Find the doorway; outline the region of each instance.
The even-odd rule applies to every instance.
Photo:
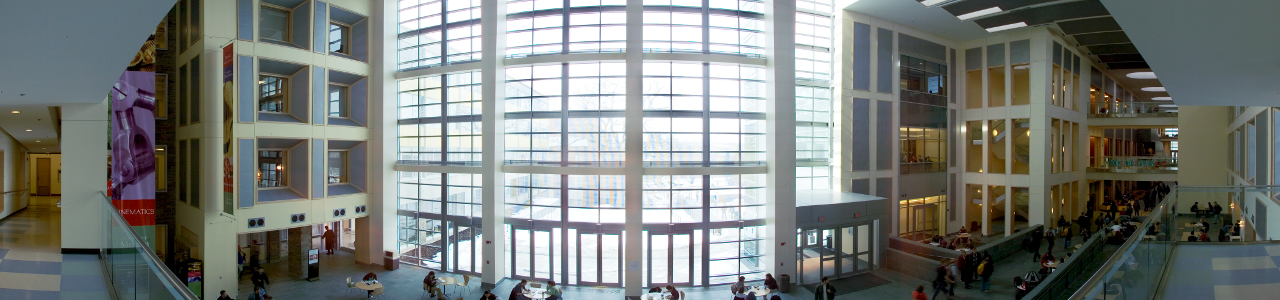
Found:
[[[820,283],[822,277],[828,276],[834,278],[846,277],[869,272],[876,268],[876,255],[874,250],[877,246],[876,228],[878,221],[838,226],[828,228],[806,229],[799,230],[798,250],[799,283],[804,284]]]
[[[511,226],[512,234],[510,238],[512,264],[514,278],[541,280],[558,280],[562,271],[556,267],[560,262],[559,256],[562,252],[561,241],[561,230],[557,228],[548,228]]]
[[[647,251],[649,264],[648,277],[646,281],[651,283],[647,286],[664,286],[668,285],[679,286],[692,286],[695,267],[693,258],[695,249],[694,235],[692,231],[677,231],[666,233],[658,233],[648,235]]]
[[[50,170],[51,162],[51,158],[37,158],[36,183],[37,188],[35,192],[36,195],[45,196],[51,195],[51,183],[52,183]]]
[[[622,240],[620,231],[606,231],[574,230],[569,232],[576,232],[576,236],[577,262],[578,285],[587,286],[607,286],[620,287],[622,278]]]

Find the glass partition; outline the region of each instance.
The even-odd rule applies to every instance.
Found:
[[[1178,171],[1178,158],[1174,157],[1129,156],[1096,156],[1090,158],[1091,168],[1098,169],[1104,169],[1119,172],[1139,170],[1159,170]]]
[[[1142,116],[1177,116],[1177,107],[1173,103],[1165,101],[1139,102],[1102,101],[1104,102],[1091,102],[1088,113],[1093,117],[1101,117],[1105,116],[1116,117],[1132,117],[1138,114],[1145,114]],[[1111,100],[1109,96],[1103,96],[1107,100]]]
[[[184,284],[187,280],[180,280],[173,274],[138,235],[113,206],[104,193],[97,196],[101,201],[102,208],[100,212],[103,220],[101,224],[102,242],[99,255],[104,264],[109,283],[113,288],[115,299],[174,299],[195,300],[199,299],[191,289],[200,290],[200,281],[194,285]]]

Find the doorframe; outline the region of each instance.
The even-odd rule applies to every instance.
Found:
[[[692,287],[696,277],[702,275],[696,273],[694,265],[701,262],[695,260],[695,253],[701,251],[701,247],[695,247],[697,243],[695,240],[694,229],[689,229],[685,230],[650,230],[648,236],[648,240],[644,241],[645,247],[644,251],[649,261],[646,265],[646,275],[644,279],[650,285],[667,285],[683,287]],[[674,281],[674,270],[678,267],[674,265],[674,244],[676,235],[687,235],[689,242],[689,250],[688,257],[689,263],[687,267],[689,275],[688,281],[683,283],[673,283],[669,282],[661,283],[655,283],[653,279],[653,266],[652,261],[655,259],[653,255],[653,245],[652,240],[655,235],[663,235],[667,236],[667,254],[668,252],[667,263],[668,269],[666,274],[670,277],[665,281]]]
[[[623,267],[624,260],[623,253],[623,245],[625,237],[623,230],[590,229],[586,228],[576,228],[576,235],[573,242],[576,243],[574,258],[576,262],[575,266],[577,275],[576,285],[583,286],[597,286],[622,287],[625,271]],[[616,267],[618,271],[617,283],[609,283],[589,281],[585,280],[582,276],[583,264],[582,257],[583,245],[581,235],[596,235],[597,246],[596,273],[600,281],[604,281],[605,275],[604,269],[605,263],[603,258],[605,253],[605,246],[604,235],[614,235],[618,236],[618,263]]]
[[[557,260],[554,249],[559,245],[553,245],[554,233],[561,232],[559,227],[551,227],[508,224],[511,229],[511,233],[507,239],[513,250],[510,257],[509,277],[515,279],[522,279],[538,281],[541,280],[559,280],[562,278],[555,278],[555,272],[557,264],[564,259],[565,254],[563,248],[560,256]],[[519,255],[518,248],[515,248],[517,235],[516,230],[526,230],[530,231],[529,255],[530,272],[528,276],[521,276],[516,273],[518,266],[515,259]],[[548,272],[548,278],[541,278],[535,277],[538,271],[536,259],[537,253],[533,250],[537,248],[539,241],[535,236],[538,231],[548,232],[548,238],[552,240],[546,243],[550,252],[548,256],[550,260],[548,264],[551,269]]]
[[[823,249],[825,240],[821,233],[826,230],[831,230],[835,232],[832,243],[836,246],[832,250],[836,253],[834,261],[834,275],[823,275],[822,270],[825,262],[821,253],[817,257],[819,261],[818,270],[819,276],[829,276],[833,278],[844,278],[869,273],[881,267],[877,262],[877,247],[879,243],[879,234],[877,230],[879,219],[871,220],[809,228],[798,228],[800,241],[798,244],[797,259],[803,259],[803,250],[812,246],[817,246]],[[841,260],[845,258],[839,247],[843,242],[843,235],[839,231],[843,228],[851,228],[855,231],[851,235],[854,240],[854,254],[849,258],[853,260],[853,270],[843,270]],[[869,244],[866,251],[857,251],[859,237],[858,226],[869,225],[868,233],[871,235],[866,239]],[[803,261],[799,261],[797,265],[798,282],[802,283],[809,279],[802,277],[805,272]],[[861,268],[857,257],[863,254],[869,254],[868,266]],[[815,243],[810,244],[808,240],[809,231],[816,231],[818,235]]]

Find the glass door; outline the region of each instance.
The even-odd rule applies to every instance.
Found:
[[[553,274],[560,272],[555,266],[560,261],[557,256],[562,252],[559,244],[560,232],[557,228],[524,228],[512,226],[513,233],[511,237],[513,269],[512,274],[517,278],[528,278],[540,280],[555,280],[560,278],[553,278]]]
[[[657,234],[649,235],[648,252],[649,262],[649,286],[663,286],[667,285],[684,286],[691,286],[694,267],[693,252],[693,235],[690,231],[681,233]]]
[[[621,249],[623,249],[621,232],[593,232],[579,229],[577,236],[577,264],[578,284],[585,286],[608,286],[621,287],[622,266]]]
[[[838,253],[840,256],[839,272],[842,276],[854,274],[854,270],[856,269],[856,261],[855,259],[858,239],[856,237],[856,227],[841,227],[838,231],[840,235],[839,238],[839,248]]]
[[[857,269],[852,272],[859,273],[869,272],[874,268],[876,260],[874,251],[876,248],[877,237],[873,222],[872,224],[857,225],[856,237],[857,251],[856,263]],[[848,228],[851,230],[854,228]]]
[[[802,234],[799,255],[801,272],[800,273],[800,280],[801,284],[811,284],[820,282],[822,265],[821,256],[823,251],[820,241],[818,230],[805,230]]]
[[[837,255],[835,229],[824,229],[820,231],[821,245],[820,249],[822,250],[821,257],[821,272],[820,276],[833,276],[837,275]]]

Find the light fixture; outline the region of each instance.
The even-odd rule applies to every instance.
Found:
[[[18,114],[21,112],[16,110],[15,111],[11,111],[12,114]]]
[[[1134,79],[1155,79],[1157,78],[1154,72],[1133,72],[1125,75],[1126,77]]]
[[[259,79],[258,84],[264,84],[265,82],[264,80],[260,80]]]
[[[1143,87],[1145,88],[1141,88],[1142,91],[1153,92],[1163,92],[1167,90],[1163,87]]]
[[[29,129],[24,130],[27,132],[31,132],[33,130]]]
[[[1028,25],[1024,22],[1018,22],[1016,23],[1010,24],[988,28],[987,27],[986,31],[991,32],[997,32],[1012,29],[1024,27]]]
[[[958,16],[956,17],[963,21],[986,15],[997,13],[1003,11],[997,6],[972,12]]]
[[[1016,70],[1023,69],[1029,69],[1029,65],[1020,65],[1019,66],[1015,66],[1012,68]]]
[[[1157,106],[1161,107],[1177,107],[1177,105],[1171,104],[1162,104]]]
[[[939,4],[948,0],[925,0],[920,3],[926,6],[931,6]]]
[[[276,168],[278,170],[282,170],[282,166],[281,165],[277,165]]]
[[[37,140],[34,142],[38,142],[37,143],[41,141]]]
[[[1163,96],[1161,97],[1156,97],[1150,98],[1153,100],[1167,101],[1171,101],[1171,97]]]

